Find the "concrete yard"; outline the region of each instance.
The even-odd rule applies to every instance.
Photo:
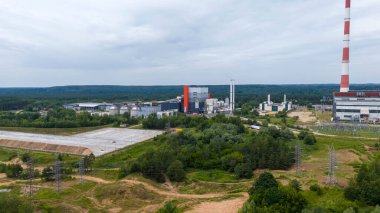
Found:
[[[3,141],[4,146],[11,147],[8,145],[15,141],[15,145],[14,149],[18,147],[20,142],[32,144],[29,149],[47,151],[52,151],[36,148],[36,143],[50,145],[62,145],[66,147],[81,147],[90,149],[96,157],[140,142],[148,140],[164,133],[163,131],[151,130],[142,130],[118,128],[105,128],[80,134],[69,136],[61,136],[38,134],[4,131],[0,131],[0,146],[2,145],[1,141]],[[79,153],[71,153],[74,154],[81,154]],[[26,149],[24,145],[22,148]],[[59,153],[59,146],[57,147]],[[71,151],[65,151],[69,153]]]

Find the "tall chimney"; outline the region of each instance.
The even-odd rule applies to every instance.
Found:
[[[344,45],[343,49],[342,66],[342,71],[340,88],[340,92],[348,92],[349,90],[349,54],[350,30],[350,14],[351,0],[344,0],[346,1],[345,6],[345,11],[346,9],[345,15],[344,34],[344,41],[343,39]]]
[[[189,110],[189,86],[185,85],[184,88],[184,100],[183,104],[184,102],[184,108],[183,106],[184,110],[184,113],[187,113]]]
[[[231,79],[230,84],[230,94],[229,105],[230,111],[233,111],[233,83]]]
[[[268,99],[267,100],[269,106],[271,103],[271,96],[272,95],[268,94]]]
[[[287,101],[287,98],[285,93],[284,95],[284,103],[288,102]]]
[[[235,110],[235,80],[232,80],[233,90],[233,102],[232,100],[233,106],[232,104],[233,108],[232,106],[233,110]]]

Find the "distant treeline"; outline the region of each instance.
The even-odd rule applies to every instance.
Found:
[[[183,93],[183,86],[108,86],[67,86],[43,88],[0,88],[0,110],[11,110],[20,109],[36,102],[43,101],[49,101],[50,103],[61,104],[71,102],[81,102],[88,101],[111,102],[134,101],[138,100],[143,101],[158,100],[162,100],[174,98]],[[339,85],[328,84],[324,85],[236,85],[236,100],[238,105],[253,99],[260,101],[266,100],[266,95],[271,93],[273,101],[281,101],[283,98],[283,94],[287,94],[289,100],[293,100],[300,104],[312,104],[319,103],[323,96],[332,97],[332,92],[339,90]],[[223,99],[229,96],[229,85],[212,85],[208,86],[213,97]],[[352,85],[351,88],[355,90],[380,90],[380,84],[369,84],[365,85]]]
[[[68,110],[61,108],[53,109],[48,111],[46,116],[42,116],[39,112],[24,112],[20,113],[6,112],[0,112],[0,127],[23,127],[46,128],[69,128],[88,127],[101,126],[110,124],[114,124],[116,126],[120,126],[120,124],[137,124],[139,120],[132,118],[127,114],[120,116],[109,116],[107,115],[103,116],[91,115],[90,113],[86,112],[77,113],[72,110]]]

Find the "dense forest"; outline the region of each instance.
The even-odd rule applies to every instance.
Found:
[[[55,104],[59,105],[70,102],[99,101],[117,102],[141,100],[143,101],[156,100],[163,100],[173,98],[183,93],[182,86],[63,86],[61,87],[37,88],[0,88],[0,110],[10,110],[21,109],[29,105],[37,103],[40,104]],[[238,105],[254,99],[258,102],[266,100],[266,94],[271,93],[274,101],[282,101],[283,94],[287,94],[289,99],[297,103],[305,105],[311,103],[319,103],[323,96],[331,97],[333,92],[338,90],[339,85],[328,84],[324,85],[236,85],[236,100]],[[229,85],[208,85],[209,89],[214,97],[222,99],[229,96]],[[380,85],[369,84],[367,85],[351,85],[353,90],[380,90]]]
[[[130,163],[121,169],[121,177],[122,177],[134,172],[141,172],[145,176],[153,179],[159,182],[165,181],[165,174],[174,181],[182,181],[184,177],[184,170],[189,169],[219,169],[234,173],[239,178],[251,178],[254,169],[287,169],[291,167],[293,163],[293,151],[290,147],[290,142],[295,138],[292,132],[286,129],[278,129],[274,127],[265,129],[257,133],[248,131],[244,126],[239,118],[228,118],[221,115],[210,119],[196,118],[184,119],[180,118],[183,123],[179,126],[186,127],[191,127],[182,132],[161,136],[156,139],[156,143],[160,144],[158,149],[153,150],[149,150],[136,161]]]

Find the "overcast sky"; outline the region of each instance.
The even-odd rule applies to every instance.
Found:
[[[0,7],[0,87],[106,84],[110,85],[227,84],[231,77],[239,84],[338,83],[340,77],[344,11],[344,0],[63,0],[1,0]],[[380,0],[352,0],[351,79],[353,83],[380,83]]]

